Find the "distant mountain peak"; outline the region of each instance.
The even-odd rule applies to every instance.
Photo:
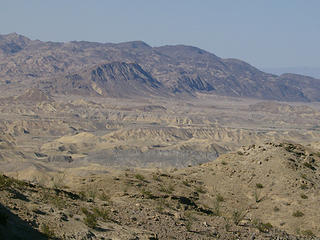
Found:
[[[9,33],[11,34],[1,35],[0,36],[0,51],[2,51],[7,54],[12,54],[16,53],[20,51],[27,45],[32,41],[28,38],[22,35],[16,34],[18,33]]]
[[[142,41],[134,41],[115,44],[116,43],[77,42],[61,43],[33,41],[21,35],[15,33],[6,35],[0,35],[0,58],[3,59],[0,70],[0,79],[4,79],[3,82],[22,82],[25,78],[36,85],[41,83],[44,89],[51,88],[67,93],[94,94],[104,96],[123,97],[127,96],[160,95],[195,95],[199,93],[214,94],[226,96],[255,98],[288,101],[320,101],[320,87],[319,80],[297,75],[286,75],[278,76],[263,72],[247,63],[237,59],[223,59],[211,53],[196,47],[183,45],[152,47]],[[59,79],[51,82],[46,79]]]

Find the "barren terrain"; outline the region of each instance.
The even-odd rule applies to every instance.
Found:
[[[16,34],[0,35],[0,234],[0,239],[225,239],[317,239],[320,235],[319,195],[320,183],[320,127],[319,80],[303,76],[288,74],[278,76],[264,73],[244,62],[233,59],[223,59],[197,48],[185,46],[168,46],[153,48],[142,42],[107,44],[84,42],[56,43],[32,40]]]

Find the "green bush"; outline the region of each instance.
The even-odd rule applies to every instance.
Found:
[[[261,184],[261,183],[257,183],[256,186],[256,188],[261,189],[265,187]]]

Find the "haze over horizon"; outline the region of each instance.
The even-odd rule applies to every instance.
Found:
[[[318,59],[320,52],[318,45],[320,34],[318,30],[320,26],[320,18],[317,12],[320,6],[320,2],[315,0],[307,1],[292,0],[278,1],[273,0],[255,2],[247,0],[241,1],[204,1],[200,4],[196,1],[163,1],[159,2],[143,0],[133,1],[123,0],[115,2],[111,1],[87,1],[83,0],[66,2],[61,0],[50,2],[32,0],[27,2],[20,0],[3,0],[0,15],[1,34],[16,32],[32,39],[38,39],[44,41],[68,41],[79,40],[101,42],[123,42],[137,40],[141,40],[152,46],[183,44],[195,46],[213,53],[222,58],[237,58],[245,61],[263,70],[277,69],[299,69],[295,73],[305,74],[320,78],[320,67]],[[300,69],[317,69],[315,71],[304,72]]]

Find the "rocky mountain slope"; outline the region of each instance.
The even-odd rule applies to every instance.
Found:
[[[285,240],[316,239],[320,236],[318,202],[320,181],[319,177],[320,155],[300,145],[289,143],[266,143],[261,145],[253,145],[243,148],[236,152],[221,156],[217,160],[202,165],[179,170],[151,170],[127,169],[123,171],[98,167],[105,173],[83,176],[77,176],[71,171],[54,175],[50,174],[38,176],[38,180],[31,184],[1,175],[0,180],[0,236],[5,239],[48,239],[215,239],[281,239]]]
[[[234,96],[291,101],[318,101],[320,97],[317,88],[320,80],[294,75],[286,75],[279,77],[275,75],[265,73],[242,61],[234,59],[222,59],[208,52],[194,47],[179,45],[175,46],[151,47],[140,41],[116,44],[85,42],[71,42],[65,43],[43,42],[36,40],[32,40],[17,34],[10,34],[0,36],[0,79],[3,87],[10,83],[12,87],[38,86],[40,81],[44,83],[43,88],[50,86],[54,88],[65,87],[69,92],[73,91],[75,79],[70,79],[80,71],[86,79],[84,80],[89,82],[91,77],[85,74],[91,67],[96,68],[107,66],[113,62],[126,62],[126,66],[132,69],[128,72],[117,71],[115,80],[116,85],[104,84],[105,88],[111,88],[114,96],[121,96],[130,93],[132,85],[125,87],[120,79],[124,78],[128,79],[132,78],[132,70],[139,73],[140,79],[152,80],[145,88],[149,89],[161,84],[171,93],[184,93],[190,95],[202,92],[227,96]],[[140,80],[137,95],[142,89],[142,83],[147,83]],[[91,83],[90,87],[85,84],[88,88],[94,88]],[[75,87],[82,86],[78,82]],[[54,81],[57,77],[61,81]],[[129,65],[133,62],[137,65]]]
[[[71,94],[93,95],[113,97],[147,96],[153,95],[156,96],[165,96],[167,95],[165,87],[158,81],[152,78],[150,74],[146,72],[136,63],[113,62],[106,64],[98,65],[57,79],[51,82],[47,82],[44,84],[44,88],[56,93]]]

